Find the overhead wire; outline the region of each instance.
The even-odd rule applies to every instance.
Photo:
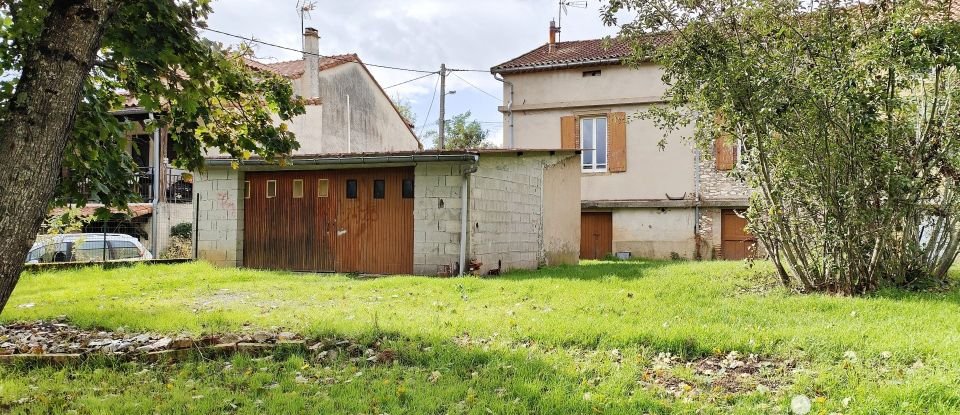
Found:
[[[480,88],[472,83],[461,77],[455,73],[453,73],[453,77],[454,76],[468,84],[468,85],[494,99],[500,102],[502,102],[502,98],[497,97],[494,95]]]
[[[423,131],[426,127],[430,118],[431,111],[437,96],[437,89],[438,91],[440,77],[438,77],[435,84],[435,88],[433,92],[431,102],[428,108],[428,111],[424,119],[424,123],[419,130],[417,136],[422,138]]]
[[[301,53],[344,62],[354,62],[356,60],[324,55],[316,53],[308,52],[298,49],[251,38],[207,27],[200,27],[199,29],[247,41],[277,48]],[[394,70],[430,74],[437,73],[436,71],[432,71],[386,65],[375,64],[363,62],[365,66]]]
[[[384,89],[388,89],[403,85],[412,82],[425,78],[430,76],[439,74],[439,72],[433,72],[422,76],[398,83],[382,88]]]

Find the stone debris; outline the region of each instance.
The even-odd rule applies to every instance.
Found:
[[[289,332],[245,334],[231,334],[220,336],[205,336],[198,338],[187,336],[173,336],[151,333],[130,333],[119,331],[84,330],[67,323],[64,318],[53,322],[45,321],[0,325],[0,355],[8,355],[103,354],[113,355],[124,354],[143,354],[168,350],[181,350],[213,346],[221,344],[236,344],[240,343],[273,345],[283,341],[287,342],[299,340],[299,336]]]

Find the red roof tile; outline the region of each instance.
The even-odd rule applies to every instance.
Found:
[[[549,44],[545,44],[531,51],[516,58],[491,68],[491,72],[497,73],[541,71],[554,69],[558,66],[566,67],[585,66],[600,64],[619,64],[626,58],[633,54],[633,46],[629,41],[616,38],[610,39],[597,39],[561,42],[556,43],[554,50],[550,51]],[[660,45],[669,40],[669,36],[659,35],[649,37],[655,45]]]
[[[274,63],[265,63],[246,58],[247,65],[256,70],[263,70],[270,71],[290,79],[298,79],[304,74],[306,65],[303,59],[297,60],[276,62]],[[322,71],[347,63],[353,62],[362,63],[357,54],[345,54],[320,58],[320,70]]]

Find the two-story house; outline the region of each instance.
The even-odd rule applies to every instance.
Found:
[[[744,229],[746,222],[741,213],[748,204],[749,188],[728,173],[736,167],[737,146],[718,141],[713,154],[703,154],[682,138],[693,130],[678,131],[668,136],[664,149],[657,146],[665,134],[653,121],[637,116],[649,108],[665,102],[661,68],[651,63],[628,67],[624,61],[632,55],[632,49],[625,41],[599,39],[557,42],[558,29],[551,21],[549,43],[492,68],[491,72],[504,82],[504,102],[505,148],[582,148],[581,219],[581,258],[601,258],[612,254],[629,252],[633,257],[656,258],[739,259],[748,256],[755,241]]]

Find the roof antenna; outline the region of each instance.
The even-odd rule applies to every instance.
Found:
[[[557,20],[558,38],[559,36],[559,30],[562,26],[561,24],[562,16],[568,14],[568,7],[581,8],[587,8],[588,4],[587,0],[559,0],[558,18]]]
[[[316,0],[298,0],[296,8],[297,9],[297,13],[300,18],[301,25],[301,29],[299,34],[302,36],[305,30],[305,19],[311,18],[310,12],[316,8]],[[301,49],[305,49],[305,45],[302,40]]]

